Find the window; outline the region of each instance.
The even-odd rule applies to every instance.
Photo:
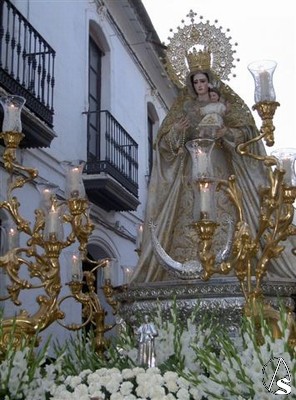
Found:
[[[153,161],[153,140],[154,142],[153,134],[153,130],[154,122],[148,114],[148,127],[147,125],[148,133],[148,173],[150,177],[152,169]]]
[[[153,161],[153,150],[154,140],[156,136],[159,125],[158,123],[159,119],[157,113],[153,104],[152,103],[148,103],[147,110],[147,138],[148,148],[147,157],[148,161],[147,172],[148,176],[150,177],[152,171]]]
[[[100,121],[101,99],[101,67],[102,63],[101,61],[103,54],[100,49],[92,38],[90,38],[89,43],[89,107],[88,130],[87,152],[88,156],[88,161],[92,161],[100,159]]]

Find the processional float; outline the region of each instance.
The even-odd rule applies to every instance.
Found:
[[[296,227],[293,223],[294,209],[293,205],[296,196],[295,153],[293,149],[281,149],[268,155],[264,152],[259,154],[252,151],[253,145],[263,142],[269,147],[274,146],[274,133],[273,116],[279,104],[276,100],[273,85],[273,74],[277,64],[270,60],[251,63],[248,67],[255,81],[255,104],[252,109],[257,111],[262,121],[262,126],[256,136],[236,146],[236,156],[261,163],[266,173],[264,185],[258,188],[258,212],[255,232],[250,227],[249,222],[244,213],[244,194],[238,184],[238,177],[233,174],[227,180],[215,177],[212,170],[211,154],[215,140],[209,137],[201,137],[188,141],[184,145],[191,157],[191,181],[195,202],[192,212],[192,225],[197,233],[198,257],[178,263],[164,248],[157,235],[158,227],[154,220],[144,222],[149,225],[152,250],[160,268],[164,268],[171,278],[164,281],[132,281],[127,292],[117,297],[121,304],[121,313],[132,319],[134,315],[152,314],[160,304],[164,313],[169,315],[174,297],[182,315],[186,315],[199,303],[202,312],[217,310],[221,321],[231,330],[235,330],[240,321],[242,311],[248,316],[259,317],[259,309],[263,310],[264,317],[271,326],[274,336],[279,337],[281,333],[278,323],[279,319],[279,298],[285,303],[287,318],[290,322],[290,343],[295,346],[296,335],[293,311],[294,307],[293,296],[296,292],[295,280],[268,276],[270,264],[285,251],[286,243],[296,235]],[[182,89],[186,84],[190,63],[205,66],[199,70],[211,70],[219,80],[225,98],[232,95],[231,89],[220,80],[228,78],[234,63],[234,52],[230,40],[222,30],[207,22],[195,22],[195,13],[191,10],[189,14],[190,24],[180,27],[169,40],[166,52],[166,66],[171,79]],[[217,249],[215,245],[215,236],[221,224],[216,215],[217,197],[221,191],[231,204],[235,214],[235,219],[230,213],[227,218],[228,230],[223,246]],[[291,256],[295,251],[293,244],[289,244]],[[146,249],[142,247],[138,251],[140,255]],[[296,261],[291,257],[292,262],[296,269]]]

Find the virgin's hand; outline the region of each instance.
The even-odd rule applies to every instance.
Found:
[[[187,117],[183,117],[176,123],[175,123],[174,127],[176,130],[177,131],[183,131],[189,128],[190,124],[188,119]]]

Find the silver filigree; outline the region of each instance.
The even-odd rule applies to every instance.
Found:
[[[198,308],[198,312],[196,316],[197,323],[202,318],[205,312],[215,313],[221,324],[231,332],[235,332],[241,321],[242,312],[245,302],[238,280],[234,277],[214,278],[207,282],[200,280],[194,280],[190,281],[178,280],[144,283],[130,286],[126,291],[116,294],[116,299],[120,304],[120,313],[127,322],[132,324],[141,323],[144,315],[154,316],[160,307],[164,319],[169,319],[171,315],[171,310],[175,301],[179,312],[185,319],[189,317],[194,309]],[[270,279],[263,282],[262,288],[265,298],[273,307],[277,308],[280,302],[287,306],[294,307],[294,302],[293,298],[296,293],[296,280],[291,280],[287,281],[278,279],[274,280]]]
[[[216,26],[208,21],[195,22],[195,18],[197,14],[191,10],[187,16],[191,22],[188,26],[182,19],[183,27],[179,27],[172,37],[168,37],[168,41],[166,54],[169,65],[168,72],[172,80],[180,87],[186,86],[186,78],[189,72],[188,65],[186,61],[186,55],[194,46],[197,50],[206,48],[211,54],[211,69],[217,77],[223,80],[228,80],[232,70],[235,66],[235,62],[240,60],[233,57],[236,52],[233,48],[238,43],[231,43],[232,38],[225,33],[230,30],[223,31],[221,26]],[[199,18],[202,20],[202,16]]]

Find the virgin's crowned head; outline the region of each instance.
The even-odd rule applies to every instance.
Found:
[[[208,91],[209,85],[211,86],[215,80],[213,72],[211,68],[211,54],[208,49],[198,50],[194,46],[194,48],[186,53],[186,60],[188,69],[187,84],[191,91],[195,95],[200,95],[204,94]]]

